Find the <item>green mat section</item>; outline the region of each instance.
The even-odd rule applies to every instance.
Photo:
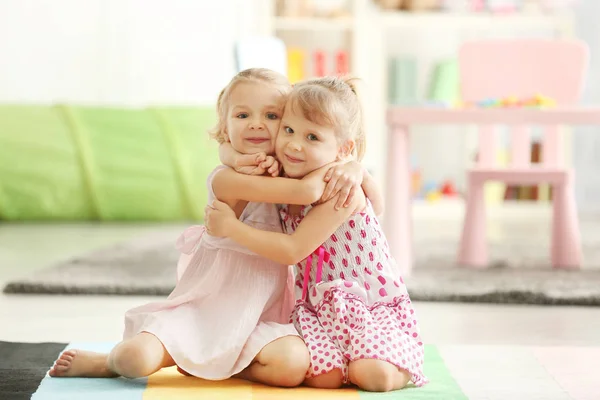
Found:
[[[206,177],[218,163],[218,144],[208,138],[207,130],[214,125],[216,118],[213,107],[160,107],[149,109],[137,109],[65,106],[40,106],[0,105],[0,219],[11,221],[42,220],[158,221],[201,220],[206,200]]]
[[[445,400],[467,400],[468,398],[462,391],[446,366],[436,346],[432,345],[425,345],[425,353],[424,372],[430,382],[422,387],[418,388],[414,387],[408,387],[400,391],[384,393],[373,393],[360,391],[360,400],[366,400],[386,399],[389,400],[426,400],[436,399]]]

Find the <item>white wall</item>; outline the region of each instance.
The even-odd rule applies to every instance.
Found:
[[[0,103],[43,103],[66,102],[125,105],[142,105],[155,103],[182,104],[213,104],[221,88],[226,84],[234,72],[233,44],[237,38],[256,29],[256,13],[250,1],[238,0],[203,1],[191,0],[0,0]]]

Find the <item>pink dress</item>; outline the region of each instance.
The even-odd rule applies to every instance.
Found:
[[[414,384],[420,386],[428,382],[423,373],[424,347],[419,334],[416,315],[407,291],[394,260],[390,255],[387,241],[369,202],[364,213],[354,214],[310,256],[297,265],[295,289],[297,299],[291,319],[307,344],[311,357],[311,364],[306,377],[314,377],[331,371],[336,368],[341,369],[345,383],[348,383],[348,362],[364,358],[384,360],[408,371]],[[312,207],[304,207],[299,215],[290,215],[288,206],[283,206],[280,211],[286,231],[291,234]]]
[[[191,227],[179,240],[184,242],[183,250],[191,254],[181,256],[179,266],[179,279],[175,288],[166,300],[155,302],[132,309],[126,313],[124,339],[129,338],[143,331],[151,333],[161,341],[178,366],[194,376],[213,380],[226,379],[246,368],[265,345],[281,337],[298,334],[293,325],[288,322],[293,305],[293,280],[290,268],[261,257],[226,238],[216,238],[202,232],[202,227]],[[248,203],[240,217],[241,221],[259,229],[278,232],[282,230],[276,205],[263,203]],[[216,172],[225,167],[215,168],[208,178],[209,203],[215,198],[211,184]]]

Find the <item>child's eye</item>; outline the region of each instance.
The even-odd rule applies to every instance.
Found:
[[[308,134],[307,137],[309,141],[314,141],[318,140],[318,137],[314,134]]]
[[[267,118],[271,120],[275,120],[278,119],[278,115],[274,113],[267,113]]]
[[[239,113],[236,117],[240,119],[243,119],[248,118],[248,113]]]
[[[293,129],[287,126],[285,128],[284,126],[284,131],[289,134],[293,134],[294,133]]]

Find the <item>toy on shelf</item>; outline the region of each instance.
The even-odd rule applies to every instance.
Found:
[[[441,200],[442,196],[440,192],[436,190],[435,190],[427,193],[425,199],[429,202],[435,202]]]
[[[389,84],[388,95],[388,100],[390,104],[397,105],[417,104],[417,63],[415,59],[411,57],[404,57],[400,56],[389,59],[388,70],[388,80]]]
[[[443,196],[450,197],[454,197],[458,196],[458,192],[456,188],[454,183],[450,180],[446,180],[442,185],[440,191],[440,192]]]
[[[436,202],[445,199],[458,198],[460,195],[454,183],[451,179],[447,179],[441,182],[437,182],[433,180],[429,180],[423,181],[423,176],[421,170],[417,164],[417,157],[412,155],[410,164],[412,172],[411,193],[413,199],[418,200],[424,200],[427,202]]]
[[[413,198],[418,199],[423,199],[428,202],[435,202],[449,198],[458,198],[460,195],[453,181],[449,179],[440,183],[430,180],[421,183],[421,177],[419,169],[413,169]]]
[[[530,99],[526,99],[523,104],[524,106],[543,107],[552,107],[556,106],[556,101],[552,98],[538,94],[534,96],[534,97]]]
[[[341,18],[348,17],[351,15],[348,9],[342,5],[330,2],[326,2],[319,0],[315,1],[311,0],[277,0],[276,7],[276,14],[281,17],[296,18],[308,18],[312,17],[327,18]]]
[[[421,11],[438,9],[440,4],[440,0],[375,0],[375,3],[379,5],[382,9],[389,10]]]
[[[485,0],[441,0],[441,6],[442,10],[450,12],[477,12],[485,10]]]
[[[335,57],[336,61],[336,74],[341,76],[349,74],[350,67],[349,69],[348,53],[345,50],[341,50],[337,52]]]
[[[519,12],[527,12],[554,11],[568,9],[573,7],[577,0],[373,0],[378,6],[385,10],[397,10],[414,11],[435,10],[439,9],[449,12],[488,12],[496,14],[509,14]]]
[[[526,98],[518,98],[515,96],[511,96],[503,98],[489,98],[470,103],[464,103],[456,106],[470,108],[474,107],[481,108],[523,108],[527,107],[542,108],[556,107],[556,102],[553,98],[539,94],[536,95]]]
[[[518,11],[520,5],[520,1],[514,0],[487,0],[487,8],[489,12],[500,14],[506,14],[513,13]]]
[[[287,74],[289,81],[293,84],[305,79],[315,77],[321,77],[329,75],[346,75],[350,73],[349,55],[347,50],[340,49],[330,52],[320,49],[314,50],[310,50],[299,47],[291,47],[287,49]]]
[[[419,197],[422,191],[422,178],[420,169],[416,168],[413,164],[412,171],[412,196],[415,197]]]
[[[304,79],[304,60],[305,54],[304,50],[297,48],[288,48],[288,79],[292,84],[300,81]]]
[[[377,5],[383,9],[388,10],[400,10],[403,3],[403,0],[374,0]]]
[[[309,17],[313,16],[315,11],[313,2],[310,0],[277,0],[276,5],[276,12],[278,16],[285,17]]]
[[[322,77],[326,75],[326,56],[324,51],[317,50],[314,54],[314,75],[317,77]]]
[[[458,63],[456,58],[452,58],[450,59],[442,60],[436,63],[430,78],[428,93],[428,98],[430,101],[439,102],[449,105],[455,104],[460,97],[460,89]]]
[[[410,11],[415,11],[434,10],[439,8],[440,4],[440,0],[404,0],[403,2],[402,9]]]
[[[486,3],[485,5],[485,0],[472,0],[468,3],[470,3],[470,7],[471,7],[473,11],[482,11],[485,9]]]
[[[428,201],[434,201],[439,200],[441,196],[438,187],[437,183],[429,180],[430,181],[425,181],[422,188],[422,197],[426,199]]]

